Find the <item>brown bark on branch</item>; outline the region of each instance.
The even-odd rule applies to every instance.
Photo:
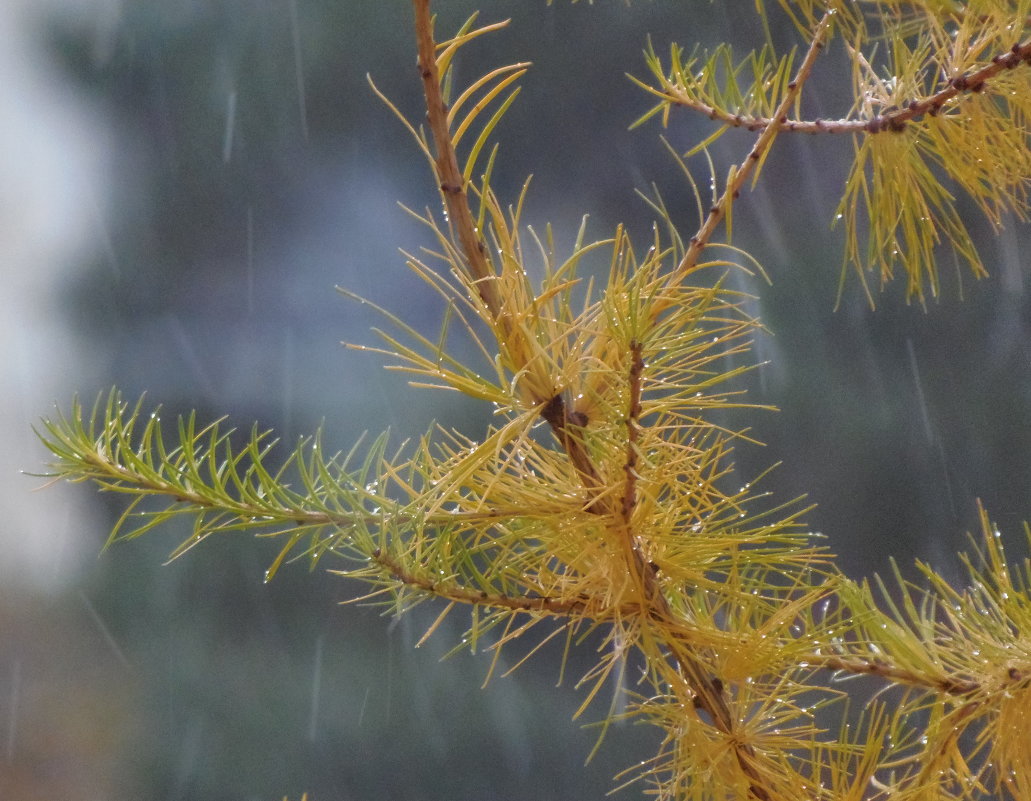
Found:
[[[487,255],[486,247],[478,233],[468,201],[467,190],[450,134],[448,122],[448,109],[441,92],[432,19],[430,11],[430,0],[413,0],[419,67],[425,95],[429,125],[436,149],[436,168],[439,185],[448,213],[450,223],[458,238],[472,278],[476,282],[480,298],[496,319],[500,315],[501,307],[494,269]]]
[[[1031,41],[1015,44],[1007,53],[995,55],[991,62],[978,70],[954,77],[945,83],[940,90],[925,98],[912,99],[901,106],[869,118],[829,120],[824,119],[804,120],[787,118],[778,114],[772,118],[738,114],[692,99],[671,86],[659,94],[674,105],[690,109],[730,127],[744,128],[750,131],[763,131],[773,128],[782,132],[816,134],[875,134],[883,132],[901,132],[909,122],[927,115],[936,115],[952,100],[963,94],[983,92],[989,82],[1003,72],[1022,65],[1031,67]]]
[[[767,154],[782,125],[786,123],[788,111],[794,103],[811,72],[817,56],[823,47],[824,38],[832,17],[832,12],[827,12],[817,27],[804,59],[777,109],[774,120],[780,120],[780,125],[767,125],[763,128],[752,149],[742,163],[731,170],[724,192],[710,210],[699,230],[690,240],[687,250],[668,280],[672,284],[680,283],[691,273],[698,264],[702,252],[708,245],[718,226],[726,216],[730,206],[740,193],[746,182],[753,175]],[[657,316],[669,306],[668,302],[655,302],[652,316]]]

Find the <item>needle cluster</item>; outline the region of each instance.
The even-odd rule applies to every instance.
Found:
[[[1031,104],[1031,3],[994,0],[952,3],[911,0],[828,1],[779,2],[806,38],[821,21],[831,21],[832,35],[846,51],[850,74],[840,76],[843,101],[838,118],[806,117],[799,94],[787,114],[776,114],[777,103],[791,91],[790,66],[795,54],[778,54],[771,43],[737,61],[729,45],[688,55],[675,43],[666,62],[649,47],[645,57],[654,82],[637,82],[660,100],[639,122],[659,114],[667,122],[672,109],[685,108],[709,117],[720,126],[695,149],[703,148],[730,128],[759,131],[772,127],[786,132],[850,137],[855,155],[834,219],[843,221],[846,239],[845,266],[853,269],[874,301],[867,282],[871,272],[886,284],[900,268],[907,280],[907,296],[920,300],[941,290],[937,262],[948,249],[979,278],[987,274],[964,217],[964,195],[995,230],[1010,220],[1027,220],[1031,150],[1027,142]]]
[[[273,466],[272,435],[255,430],[241,438],[223,424],[181,420],[170,447],[159,416],[113,392],[94,406],[44,421],[41,436],[55,457],[51,476],[96,484],[129,500],[111,540],[132,539],[177,516],[193,520],[193,532],[176,554],[218,533],[248,531],[283,542],[269,577],[287,560],[305,558],[368,586],[364,599],[398,614],[425,600],[440,604],[438,623],[460,606],[472,610],[464,643],[490,651],[562,637],[570,648],[601,639],[597,661],[580,680],[584,710],[619,679],[632,699],[624,711],[609,707],[605,723],[619,715],[658,726],[664,735],[656,757],[619,775],[659,799],[845,800],[1031,798],[1031,744],[1022,715],[1031,700],[1031,568],[1008,566],[998,534],[984,513],[963,589],[924,565],[925,584],[853,582],[836,571],[831,556],[803,526],[798,502],[775,505],[759,490],[734,480],[732,451],[748,434],[716,421],[729,408],[759,414],[734,385],[748,363],[749,339],[759,325],[727,277],[747,264],[728,243],[734,200],[759,175],[777,136],[798,132],[847,134],[855,140],[855,164],[842,198],[848,261],[889,278],[896,263],[906,270],[911,295],[937,289],[935,257],[940,238],[982,270],[945,178],[962,188],[994,225],[1024,211],[1031,164],[1026,138],[1031,96],[1026,2],[782,2],[805,46],[800,54],[777,56],[771,44],[737,63],[727,48],[688,58],[675,46],[667,63],[648,51],[658,105],[644,118],[691,108],[725,128],[747,127],[756,140],[725,176],[712,175],[713,198],[699,205],[699,227],[689,236],[653,201],[660,222],[642,247],[623,228],[592,242],[582,226],[568,255],[520,223],[528,190],[506,205],[490,185],[498,150],[492,138],[529,64],[503,65],[460,87],[452,69],[455,54],[503,28],[470,20],[452,37],[438,42],[428,0],[412,0],[427,123],[416,125],[384,97],[424,153],[439,191],[441,210],[417,212],[433,243],[406,261],[450,309],[438,337],[432,339],[386,310],[380,346],[365,346],[420,386],[460,393],[493,406],[496,421],[477,439],[439,426],[393,450],[385,436],[343,454],[327,455],[318,436],[300,442],[285,461]],[[837,39],[853,58],[853,104],[837,122],[801,118],[803,90],[824,47]],[[869,676],[883,688],[853,714],[841,676]],[[448,344],[457,330],[480,358],[457,357]],[[608,263],[597,282],[577,273],[587,258]]]

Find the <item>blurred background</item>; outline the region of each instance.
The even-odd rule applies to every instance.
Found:
[[[340,284],[433,329],[442,312],[405,268],[399,248],[415,252],[428,238],[397,203],[420,209],[437,203],[430,172],[401,126],[370,92],[365,73],[414,120],[422,118],[408,3],[313,0],[10,0],[0,6],[0,372],[0,468],[0,797],[13,801],[289,799],[569,799],[603,798],[614,773],[653,753],[653,732],[617,725],[592,763],[582,767],[598,733],[569,720],[581,699],[573,685],[577,658],[557,688],[559,652],[548,649],[518,673],[481,688],[490,657],[461,654],[441,663],[460,622],[413,650],[435,609],[392,620],[371,609],[336,604],[357,592],[340,579],[296,564],[262,583],[276,545],[243,537],[211,542],[166,565],[183,531],[169,530],[101,552],[118,505],[78,485],[39,489],[45,456],[29,428],[40,418],[117,384],[130,399],[143,392],[171,418],[181,411],[274,428],[288,443],[324,424],[327,444],[346,449],[364,430],[418,436],[434,418],[476,437],[488,421],[484,410],[444,393],[409,390],[370,355],[342,349],[340,341],[374,343],[370,312],[333,291]],[[872,312],[852,277],[835,312],[842,241],[829,226],[851,150],[848,140],[780,138],[760,186],[735,206],[735,241],[762,261],[773,285],[737,278],[769,329],[754,348],[765,365],[747,380],[753,399],[781,409],[734,419],[767,445],[737,449],[737,472],[744,481],[779,463],[763,483],[778,502],[804,495],[817,507],[806,517],[856,578],[922,557],[947,573],[975,524],[978,497],[1019,554],[1022,520],[1031,518],[1031,319],[1026,226],[979,234],[991,279],[976,282],[944,257],[944,296],[923,308],[905,305],[901,283],[889,287]],[[728,38],[743,49],[759,43],[726,4],[680,0],[545,6],[544,0],[483,2],[482,22],[512,17],[510,29],[462,56],[460,77],[515,59],[534,61],[522,95],[500,128],[501,162],[495,188],[508,199],[533,172],[527,221],[554,224],[558,243],[570,243],[583,213],[599,239],[621,220],[644,242],[651,214],[634,192],[655,182],[688,228],[695,216],[689,193],[652,126],[626,130],[650,102],[624,75],[645,76],[641,52],[649,35],[661,53],[671,40],[709,45]],[[806,97],[811,116],[840,117],[849,105],[831,48]],[[665,133],[681,150],[711,131],[711,123],[682,116]],[[439,3],[441,31],[453,31],[478,5],[470,0]],[[748,151],[752,135],[732,132],[712,150],[723,166]]]

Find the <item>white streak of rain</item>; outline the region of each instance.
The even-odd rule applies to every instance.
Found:
[[[304,140],[308,142],[308,128],[306,108],[305,89],[299,22],[298,17],[296,0],[290,0],[289,4],[296,80],[301,127]]]
[[[186,790],[189,786],[191,778],[197,774],[197,765],[204,740],[204,720],[198,715],[192,719],[189,727],[180,740],[179,758],[175,775],[174,787],[170,793],[168,798],[179,799],[187,797]]]
[[[324,636],[320,635],[316,640],[312,681],[311,703],[309,719],[308,734],[309,741],[315,742],[317,735],[318,714],[321,688],[323,657]]]
[[[235,128],[237,100],[237,94],[235,90],[228,93],[227,101],[226,120],[224,132],[222,153],[223,163],[228,164],[231,160]]]
[[[80,591],[79,595],[88,613],[101,634],[115,655],[122,664],[127,667],[132,667],[124,652],[115,639],[113,635],[101,616],[84,592]]]
[[[1008,225],[999,229],[996,235],[1001,253],[999,263],[1002,283],[1005,290],[1009,293],[1022,296],[1025,291],[1025,262],[1020,253],[1021,243],[1015,231],[1019,230],[1015,222],[1011,221]]]
[[[246,219],[246,289],[247,311],[248,315],[252,315],[254,310],[254,221],[253,206],[248,204]]]
[[[21,689],[21,660],[15,660],[12,665],[12,670],[10,688],[10,696],[7,731],[5,754],[7,763],[13,763],[18,721],[18,717]]]
[[[921,417],[928,443],[933,444],[936,438],[932,427],[923,385],[919,370],[918,363],[913,343],[911,339],[906,337],[906,347],[911,369],[913,375]]]
[[[287,326],[283,336],[283,341],[281,353],[281,373],[282,395],[281,428],[285,442],[293,442],[293,413],[295,401],[295,366],[297,362],[297,349],[295,343],[296,338],[292,327]]]
[[[194,341],[178,315],[165,315],[165,325],[171,336],[183,361],[190,370],[196,383],[200,386],[209,398],[217,397],[214,383],[204,361],[199,355],[194,345]]]
[[[362,703],[359,712],[356,724],[356,728],[361,728],[363,722],[371,691],[371,686],[366,688]]]
[[[924,430],[928,443],[934,446],[940,460],[946,493],[953,516],[957,515],[957,510],[951,484],[946,454],[942,438],[937,436],[932,424],[914,345],[911,338],[906,337],[906,343],[907,353],[914,380],[920,412]]]

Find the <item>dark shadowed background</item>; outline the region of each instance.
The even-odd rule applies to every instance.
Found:
[[[340,341],[373,343],[374,315],[333,291],[340,284],[433,331],[442,312],[398,254],[431,242],[397,201],[418,209],[438,204],[430,172],[401,126],[369,90],[366,74],[414,120],[422,117],[408,3],[398,0],[133,0],[17,0],[0,11],[0,234],[3,465],[0,570],[0,797],[14,801],[231,800],[469,799],[601,799],[618,771],[653,753],[654,732],[618,725],[585,769],[597,731],[580,726],[605,716],[605,701],[575,723],[577,656],[558,687],[560,648],[547,649],[528,666],[481,689],[491,656],[462,654],[439,661],[455,642],[458,620],[418,650],[412,649],[437,609],[393,620],[367,608],[336,605],[357,591],[339,578],[295,564],[263,583],[276,544],[241,537],[208,543],[167,566],[162,563],[185,532],[170,529],[100,553],[118,504],[76,486],[29,492],[43,482],[16,474],[39,469],[45,457],[29,426],[77,393],[87,400],[116,383],[130,398],[144,392],[172,418],[180,411],[274,428],[288,443],[324,424],[326,444],[346,449],[364,430],[418,436],[434,419],[476,436],[489,421],[488,411],[447,393],[412,390],[369,355],[341,348]],[[975,522],[978,497],[1018,552],[1022,520],[1031,517],[1031,316],[1026,226],[979,232],[991,279],[975,282],[943,255],[944,295],[923,308],[905,303],[902,284],[889,286],[872,311],[852,277],[835,312],[842,241],[830,227],[851,148],[848,140],[781,137],[757,189],[735,207],[735,241],[762,261],[773,284],[736,278],[769,329],[754,349],[763,366],[746,381],[753,399],[781,410],[735,417],[767,446],[739,448],[735,458],[742,482],[779,463],[764,482],[776,502],[804,495],[817,507],[806,516],[855,577],[925,558],[947,572]],[[502,125],[497,193],[512,201],[529,172],[528,222],[553,222],[558,243],[570,243],[583,213],[598,239],[623,220],[643,243],[651,225],[648,207],[633,193],[655,182],[688,230],[695,218],[689,191],[659,140],[659,124],[627,130],[650,102],[624,75],[646,76],[641,55],[649,34],[661,53],[671,40],[706,46],[728,38],[743,49],[761,43],[748,17],[752,3],[666,0],[545,5],[544,0],[441,1],[439,30],[452,32],[479,4],[482,23],[512,17],[510,28],[463,53],[458,75],[469,80],[493,64],[533,60],[523,93]],[[840,117],[851,105],[833,48],[821,62],[805,105],[815,117]],[[682,150],[712,130],[709,121],[676,115],[666,136]],[[732,131],[712,149],[721,169],[747,152],[753,135]]]

